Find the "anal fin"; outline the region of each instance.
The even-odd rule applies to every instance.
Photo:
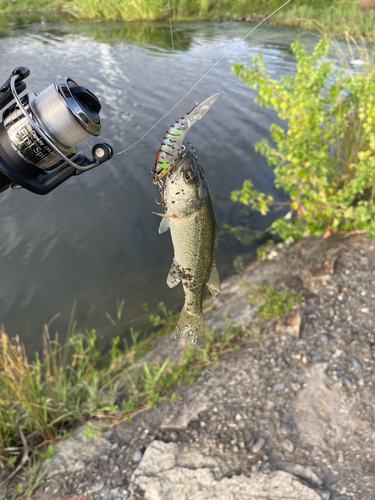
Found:
[[[168,274],[167,281],[167,285],[171,288],[175,287],[181,280],[179,276],[179,273],[174,259],[173,261],[170,270]]]
[[[212,265],[212,267],[210,275],[207,284],[207,286],[212,295],[215,297],[220,293],[220,280],[218,272],[216,267],[215,260]]]

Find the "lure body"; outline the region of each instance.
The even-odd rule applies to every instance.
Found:
[[[206,114],[212,105],[216,102],[220,95],[218,92],[199,104],[196,103],[192,110],[173,124],[167,131],[161,143],[161,146],[158,153],[153,171],[153,183],[158,185],[158,182],[170,169],[180,154],[182,144],[189,129]]]

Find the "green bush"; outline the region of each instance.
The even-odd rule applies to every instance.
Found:
[[[269,164],[275,167],[275,186],[283,189],[288,195],[289,212],[282,218],[277,219],[272,225],[272,230],[284,238],[298,239],[307,234],[319,236],[339,231],[366,231],[375,236],[375,70],[368,60],[362,70],[354,71],[335,68],[335,63],[326,60],[330,47],[330,40],[322,39],[310,57],[299,39],[291,45],[297,61],[297,74],[281,76],[280,82],[273,80],[266,72],[261,56],[253,58],[254,68],[250,69],[241,64],[234,64],[232,72],[249,86],[259,90],[255,101],[262,106],[274,108],[280,118],[288,124],[287,131],[275,123],[270,130],[275,148],[265,138],[255,145],[255,150],[265,156]],[[242,202],[265,215],[273,204],[285,204],[275,201],[271,195],[256,191],[251,181],[245,181],[242,190],[232,192],[232,200]]]

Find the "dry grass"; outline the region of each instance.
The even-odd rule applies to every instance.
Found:
[[[363,11],[369,10],[371,9],[375,9],[375,0],[361,0],[357,2],[358,8]]]

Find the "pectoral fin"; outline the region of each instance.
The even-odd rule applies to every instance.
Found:
[[[210,275],[207,284],[207,286],[212,295],[215,297],[220,293],[220,281],[218,272],[216,267],[215,260],[212,265],[212,267]]]
[[[167,285],[171,288],[175,287],[181,280],[179,276],[178,270],[176,265],[175,260],[173,260],[172,265],[168,274],[167,281]]]
[[[162,218],[159,228],[159,234],[161,234],[167,231],[168,231],[169,227],[169,219],[167,218]]]
[[[165,218],[169,219],[167,218],[173,217],[173,216],[165,214],[155,213],[157,212],[151,212],[155,215],[157,215],[161,217]]]

